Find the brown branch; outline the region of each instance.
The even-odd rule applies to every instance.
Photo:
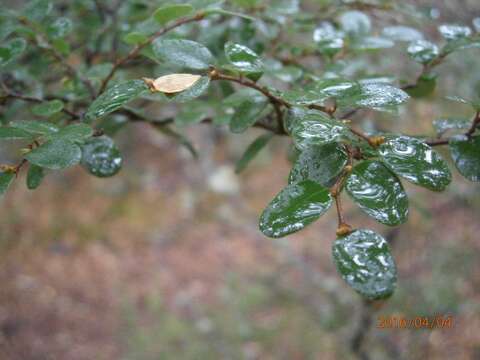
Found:
[[[202,20],[205,16],[203,13],[199,13],[191,17],[182,18],[174,22],[170,25],[163,28],[155,33],[146,40],[132,48],[128,54],[121,58],[116,60],[111,70],[102,82],[99,90],[96,96],[98,97],[100,94],[104,92],[109,82],[113,77],[118,69],[126,63],[137,56],[143,48],[152,43],[154,40],[168,32],[180,26],[185,24]]]

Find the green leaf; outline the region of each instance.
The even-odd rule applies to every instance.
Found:
[[[159,8],[153,13],[153,17],[160,25],[164,25],[169,22],[176,19],[183,17],[189,14],[193,11],[193,7],[188,4],[173,4],[169,5],[166,5]]]
[[[434,59],[439,55],[439,50],[437,46],[431,42],[424,40],[418,40],[413,42],[408,46],[407,51],[410,57],[415,61],[422,64],[426,64],[430,62]]]
[[[415,98],[421,98],[426,97],[430,95],[434,92],[436,86],[437,80],[436,82],[437,77],[436,75],[426,74],[422,74],[417,80],[415,86],[411,86],[404,88],[406,93],[411,96]]]
[[[93,131],[92,127],[86,124],[82,123],[77,123],[75,124],[71,124],[66,126],[62,128],[57,132],[47,136],[47,139],[61,139],[76,143],[81,143],[85,141],[85,140],[93,135]]]
[[[19,129],[34,135],[50,135],[55,133],[59,131],[59,127],[54,124],[48,122],[42,121],[37,121],[21,120],[19,121],[15,121],[9,124],[13,128]]]
[[[451,155],[459,172],[468,180],[477,182],[480,181],[480,136],[476,136],[469,139],[465,137],[459,137],[450,141],[449,146],[451,153]]]
[[[42,21],[47,15],[49,15],[53,8],[53,3],[49,0],[33,0],[28,2],[23,11],[24,16],[31,21],[38,22]]]
[[[380,162],[376,161],[365,161],[354,167],[346,182],[346,189],[348,193],[364,212],[378,221],[383,224],[393,226],[406,222],[408,215],[408,199],[402,185],[396,175],[394,174]]]
[[[397,273],[395,263],[390,251],[388,244],[385,239],[373,231],[365,229],[360,229],[353,232],[347,236],[336,239],[333,245],[333,258],[338,271],[346,282],[355,290],[363,296],[369,299],[379,299],[388,297],[394,292],[396,285]]]
[[[449,41],[442,49],[442,53],[446,55],[451,53],[455,51],[468,49],[473,48],[480,48],[480,39],[477,35],[477,37],[465,38],[460,38],[453,40]]]
[[[88,172],[97,177],[110,177],[116,174],[121,168],[123,160],[119,151],[112,139],[106,136],[95,137],[88,140],[82,147],[82,165]]]
[[[262,149],[266,146],[273,136],[273,134],[268,133],[259,136],[250,144],[242,156],[237,162],[235,167],[235,171],[237,174],[244,170],[247,166],[257,155]]]
[[[263,98],[262,101],[246,100],[239,105],[236,109],[235,107],[235,112],[230,122],[229,129],[234,133],[242,133],[255,123],[267,105],[267,101]]]
[[[312,112],[307,114],[300,120],[293,123],[291,134],[298,149],[303,150],[313,146],[323,145],[329,143],[336,142],[342,139],[347,134],[348,130],[344,124],[338,121],[331,119],[319,112]]]
[[[158,39],[153,42],[153,50],[156,57],[160,60],[170,65],[182,68],[186,68],[198,70],[205,70],[209,68],[209,66],[214,64],[215,60],[209,49],[201,44],[190,40],[176,39]]]
[[[63,38],[69,34],[72,30],[73,29],[73,25],[72,21],[68,18],[62,17],[56,19],[53,23],[48,26],[47,31],[47,35],[52,39],[56,39]]]
[[[64,139],[54,139],[46,142],[25,155],[25,158],[32,164],[42,167],[54,170],[59,170],[78,164],[81,158],[81,151],[79,146],[71,142]]]
[[[148,40],[148,36],[140,32],[138,32],[134,31],[127,34],[123,37],[123,41],[128,44],[131,45],[135,45],[140,44]]]
[[[11,172],[3,172],[1,173],[0,174],[0,197],[2,197],[6,192],[11,184],[15,178],[15,173]]]
[[[60,112],[63,110],[64,106],[63,102],[59,100],[52,100],[50,101],[44,102],[37,105],[33,106],[31,110],[34,115],[48,117],[55,114]]]
[[[235,69],[244,74],[248,74],[253,76],[254,80],[258,80],[261,76],[264,70],[264,65],[260,57],[252,50],[246,46],[230,42],[227,42],[224,47],[225,54],[227,59],[235,68]]]
[[[393,47],[395,45],[393,41],[387,38],[370,36],[368,37],[362,37],[355,40],[352,45],[353,49],[363,51],[377,50],[389,48]]]
[[[316,220],[328,210],[332,203],[332,199],[328,189],[310,180],[306,180],[296,184],[291,184],[286,187],[274,198],[263,212],[261,216],[259,225],[260,229],[266,236],[274,238],[282,237],[300,230]]]
[[[20,38],[16,38],[9,41],[4,45],[0,46],[0,66],[6,65],[13,60],[22,54],[26,48],[27,43],[24,39]]]
[[[168,126],[162,124],[158,124],[152,123],[153,126],[160,132],[169,137],[173,139],[186,148],[194,158],[198,158],[198,154],[195,148],[189,139],[185,136],[184,135],[173,130]]]
[[[448,41],[455,40],[467,37],[471,35],[472,34],[472,30],[467,26],[460,25],[454,24],[443,24],[438,27],[438,29],[442,36]]]
[[[104,116],[116,110],[125,104],[141,95],[143,92],[148,90],[148,87],[143,80],[132,80],[119,84],[117,84],[109,88],[92,103],[85,114],[85,118],[88,122]]]
[[[361,91],[359,95],[353,97],[353,103],[358,106],[369,108],[382,111],[405,103],[409,98],[408,94],[400,89],[385,83],[363,83],[361,86]]]
[[[391,137],[383,144],[379,146],[379,153],[387,167],[397,174],[413,183],[434,191],[443,191],[451,181],[451,174],[446,163],[437,152],[436,152],[428,145],[417,139],[405,136]]]
[[[329,22],[322,22],[314,31],[313,35],[313,39],[315,43],[316,43],[320,53],[329,56],[333,56],[343,49],[344,43],[344,39],[345,34],[343,32],[339,31]]]
[[[28,132],[21,129],[9,127],[2,126],[1,128],[0,126],[0,139],[5,140],[10,140],[27,139],[31,139],[31,133]]]
[[[440,135],[450,130],[458,130],[469,129],[471,125],[471,120],[468,118],[442,118],[433,120],[433,126],[438,134]]]
[[[365,13],[358,11],[354,10],[345,12],[340,16],[339,20],[341,28],[347,33],[351,35],[364,35],[370,32],[371,28],[371,22],[369,17]]]
[[[400,41],[407,42],[419,40],[423,40],[423,34],[417,30],[413,28],[405,26],[387,26],[382,31],[382,35],[385,37],[395,41]]]
[[[26,181],[28,189],[33,190],[37,188],[41,183],[45,175],[45,172],[43,168],[32,164],[29,168]]]
[[[235,17],[239,17],[250,21],[254,21],[258,20],[256,18],[249,15],[230,11],[219,8],[209,8],[204,11],[205,18],[206,16],[218,14],[221,15],[226,15]]]
[[[331,186],[332,184],[341,172],[347,163],[347,155],[343,147],[337,143],[330,143],[330,144],[308,147],[303,151],[300,154],[296,160],[294,165],[291,170],[289,177],[289,184],[296,183],[309,179],[327,187]]]

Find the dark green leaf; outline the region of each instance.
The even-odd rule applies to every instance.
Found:
[[[23,11],[23,15],[28,19],[32,21],[39,22],[45,18],[50,13],[53,8],[52,1],[48,0],[30,0],[26,6]]]
[[[191,87],[181,92],[171,95],[165,95],[165,97],[168,101],[181,103],[190,101],[202,95],[207,89],[210,83],[210,76],[202,76],[199,80],[194,83]]]
[[[33,135],[50,135],[55,133],[59,131],[59,127],[51,123],[43,121],[37,121],[21,120],[10,123],[10,126],[13,128],[19,129],[29,133]]]
[[[289,175],[289,183],[297,183],[308,179],[316,182],[326,187],[331,186],[344,167],[347,163],[347,155],[343,147],[337,143],[330,143],[330,144],[308,147],[300,153]]]
[[[159,8],[154,12],[153,17],[160,25],[164,25],[169,22],[176,19],[183,17],[189,14],[193,11],[193,7],[188,4],[172,4],[170,5],[166,5]]]
[[[93,135],[93,129],[89,125],[82,123],[77,123],[68,125],[62,128],[57,132],[51,135],[47,136],[47,138],[52,139],[62,139],[67,140],[73,142],[82,142]]]
[[[266,236],[275,238],[282,237],[300,230],[317,219],[328,210],[332,203],[332,199],[329,190],[317,183],[310,180],[306,180],[296,184],[291,184],[284,188],[271,202],[261,215],[260,220],[260,229]]]
[[[410,86],[405,88],[405,92],[411,96],[415,98],[421,98],[426,97],[430,95],[434,92],[436,86],[436,82],[437,77],[436,75],[422,74],[417,80],[415,86]]]
[[[353,103],[358,106],[370,108],[377,110],[383,110],[400,105],[406,102],[409,97],[407,93],[400,89],[384,83],[365,83],[361,85],[361,93],[357,96],[353,97]]]
[[[273,134],[268,133],[259,136],[250,144],[242,156],[237,162],[235,167],[235,171],[237,174],[244,170],[247,166],[257,155],[268,143],[273,136]]]
[[[27,44],[25,40],[21,38],[16,38],[9,41],[5,45],[0,46],[0,66],[4,66],[16,58],[23,53],[26,48],[26,44]]]
[[[0,175],[0,197],[2,197],[6,192],[11,184],[15,178],[15,173],[11,172],[1,172]]]
[[[25,158],[32,164],[42,167],[54,170],[59,170],[78,164],[81,158],[81,151],[78,145],[74,144],[69,141],[62,139],[57,139],[48,141],[25,155]]]
[[[352,198],[360,207],[367,214],[383,224],[392,226],[401,224],[407,220],[408,214],[408,199],[402,185],[396,175],[394,174],[380,162],[376,161],[365,161],[355,166],[346,183],[346,190]]]
[[[63,109],[64,105],[62,101],[58,100],[51,100],[53,101],[49,101],[41,103],[32,107],[32,110],[31,110],[34,115],[48,117],[59,112]]]
[[[92,103],[85,114],[85,118],[88,122],[104,116],[118,109],[123,105],[141,95],[144,91],[148,90],[148,87],[143,80],[132,80],[116,85],[109,88]]]
[[[388,244],[383,237],[370,230],[364,229],[359,229],[344,237],[339,238],[334,242],[333,249],[333,256],[337,269],[345,281],[355,290],[365,297],[371,299],[377,299],[389,297],[394,292],[396,285],[397,273],[395,263],[390,251]]]
[[[4,127],[0,127],[0,139],[5,140],[29,139],[32,137],[30,133],[21,129],[2,126]]]
[[[67,18],[63,17],[61,17],[56,19],[53,23],[48,26],[47,31],[48,36],[52,39],[56,39],[65,37],[66,36],[72,31],[73,25],[71,20]]]
[[[407,51],[411,58],[415,61],[420,63],[425,64],[429,63],[439,55],[439,51],[438,47],[434,44],[428,41],[424,40],[418,40],[411,43],[408,47]]]
[[[224,49],[227,60],[240,72],[246,74],[251,74],[256,81],[260,77],[264,70],[264,66],[262,61],[258,55],[253,51],[247,47],[243,45],[237,44],[230,42],[226,42]]]
[[[43,168],[32,164],[29,168],[26,181],[28,189],[33,190],[37,188],[41,183],[45,175],[45,172]]]
[[[156,57],[160,60],[170,65],[178,67],[199,70],[203,70],[208,69],[210,65],[213,65],[215,61],[212,54],[206,47],[199,43],[190,40],[176,39],[156,39],[153,44],[153,50]]]
[[[452,157],[458,170],[463,176],[471,181],[480,182],[480,136],[475,136],[470,139],[463,137],[459,137],[451,141],[449,145]]]
[[[413,183],[424,187],[434,191],[440,191],[444,190],[451,180],[451,174],[445,161],[441,158],[439,154],[426,144],[417,139],[405,136],[392,137],[379,147],[379,153],[385,163],[392,171]]]
[[[121,169],[122,163],[122,158],[118,149],[112,139],[106,136],[95,137],[88,140],[82,147],[82,165],[93,175],[99,177],[109,177],[115,175]]]
[[[292,131],[292,135],[296,145],[299,149],[303,150],[313,146],[323,145],[329,143],[336,142],[340,140],[347,134],[348,130],[344,124],[338,121],[331,119],[319,112],[311,113],[305,115],[301,120],[293,122]]]
[[[236,109],[235,107],[235,112],[230,122],[229,130],[235,133],[242,133],[251,126],[257,121],[260,115],[265,108],[267,104],[266,100],[262,99],[262,101],[248,100],[244,101]]]

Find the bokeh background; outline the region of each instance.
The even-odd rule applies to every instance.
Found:
[[[355,334],[364,334],[364,347],[371,359],[480,359],[480,187],[457,175],[445,194],[436,194],[405,183],[410,197],[410,222],[395,229],[374,223],[345,198],[347,217],[353,226],[374,228],[390,240],[399,271],[398,289],[393,296],[365,321],[366,311],[359,296],[346,286],[337,274],[330,254],[336,226],[336,217],[333,211],[300,233],[278,240],[265,238],[257,228],[258,217],[264,207],[285,184],[290,166],[286,155],[287,139],[275,139],[241,175],[234,174],[234,163],[260,131],[252,129],[242,136],[229,134],[226,128],[200,125],[184,129],[201,155],[197,161],[172,141],[143,124],[133,124],[118,133],[117,140],[125,157],[123,172],[110,180],[90,177],[79,167],[60,174],[51,173],[37,191],[27,191],[22,178],[14,184],[0,205],[0,359],[64,359],[69,360],[158,359],[354,359],[359,354],[351,351]],[[434,98],[410,101],[397,116],[360,112],[355,120],[409,133],[433,133],[432,120],[445,116],[471,116],[469,108],[443,99],[447,95],[472,96],[480,92],[479,49],[455,54],[439,67],[440,81]],[[430,1],[407,2],[433,8],[438,19],[410,24],[425,31],[432,40],[440,39],[435,26],[442,22],[469,23],[480,14],[479,1]],[[438,315],[453,316],[454,326],[448,329],[378,329],[378,316],[416,317]],[[412,79],[420,69],[407,60],[404,47],[357,60],[370,62],[377,70]],[[15,158],[12,150],[0,143],[2,163]],[[396,24],[395,16],[373,17],[374,22]]]

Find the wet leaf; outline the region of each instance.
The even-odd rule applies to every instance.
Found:
[[[37,189],[40,185],[45,175],[45,172],[43,168],[33,164],[31,164],[28,171],[26,180],[27,188],[31,190]]]
[[[375,161],[365,161],[355,166],[348,178],[345,187],[348,193],[364,212],[378,221],[383,224],[393,226],[406,222],[408,215],[408,199],[402,185],[396,175],[384,166],[381,162]]]
[[[193,11],[193,7],[188,4],[169,4],[159,8],[154,12],[153,17],[158,24],[163,25],[169,22],[185,16],[189,14]]]
[[[344,44],[344,38],[345,34],[343,32],[339,31],[329,22],[324,21],[315,29],[313,35],[313,39],[316,43],[320,53],[329,56],[333,56],[337,53],[343,48]]]
[[[93,131],[92,127],[86,124],[82,123],[77,123],[75,124],[71,124],[66,126],[62,128],[57,132],[50,135],[47,135],[46,139],[62,139],[67,140],[72,142],[81,143],[93,135]]]
[[[382,35],[385,37],[395,41],[400,41],[407,42],[419,40],[423,40],[423,34],[417,30],[413,28],[405,26],[387,26],[382,31]]]
[[[213,65],[215,61],[213,56],[208,48],[199,43],[190,40],[176,39],[158,39],[153,42],[153,50],[156,57],[167,64],[181,68],[188,68],[198,70],[204,70],[208,69],[210,65]]]
[[[3,126],[1,127],[0,128],[0,139],[5,140],[31,139],[32,135],[32,134],[28,132],[21,129]]]
[[[450,130],[457,130],[468,129],[471,125],[471,120],[467,118],[441,118],[433,120],[433,125],[436,131],[439,135],[444,133]]]
[[[9,172],[1,172],[0,175],[0,198],[4,195],[15,178],[15,173]]]
[[[434,191],[443,191],[451,180],[451,174],[446,163],[437,152],[436,152],[428,145],[417,139],[405,136],[391,137],[383,144],[378,149],[384,163],[395,173],[415,184]]]
[[[311,147],[339,141],[347,134],[348,130],[344,124],[338,121],[330,119],[326,116],[318,112],[316,113],[310,113],[304,116],[301,120],[294,122],[292,129],[292,135],[297,148],[304,150]]]
[[[33,106],[31,110],[34,115],[48,117],[57,113],[61,112],[64,107],[64,105],[62,101],[58,100],[51,100],[53,101],[49,101],[41,103],[37,105]]]
[[[341,15],[339,19],[340,25],[343,30],[351,35],[364,35],[370,32],[371,28],[371,22],[369,17],[365,13],[355,10],[345,12]]]
[[[356,50],[368,51],[369,50],[376,50],[390,48],[395,45],[393,41],[387,38],[370,36],[368,37],[363,37],[356,40],[353,44],[353,48]]]
[[[229,129],[234,133],[241,133],[245,131],[256,122],[264,109],[267,105],[267,101],[263,98],[261,101],[257,101],[251,99],[243,101],[239,106],[234,109],[235,112],[230,122]]]
[[[121,169],[122,163],[122,157],[117,147],[111,138],[105,136],[100,137],[95,137],[88,140],[82,147],[82,158],[81,156],[82,165],[88,172],[97,177],[109,177],[115,175]]]
[[[368,83],[364,84],[361,84],[361,91],[359,95],[354,97],[352,102],[358,106],[370,108],[377,110],[383,110],[398,106],[406,102],[409,98],[407,93],[400,89],[385,83]]]
[[[9,124],[13,128],[22,130],[33,135],[50,135],[58,132],[60,128],[54,124],[44,121],[37,121],[22,120],[18,121],[15,121]]]
[[[332,185],[335,180],[347,163],[347,155],[343,147],[337,143],[332,143],[324,145],[307,147],[306,149],[301,152],[290,172],[289,179],[290,184],[300,182],[309,179],[327,187]]]
[[[244,170],[247,166],[257,155],[262,149],[266,146],[273,136],[273,134],[268,133],[259,136],[250,144],[242,156],[237,162],[235,167],[235,171],[237,174]]]
[[[256,80],[260,77],[264,70],[264,65],[260,57],[252,50],[246,46],[230,42],[226,42],[224,49],[227,60],[240,72],[246,74],[251,74]]]
[[[316,220],[328,210],[332,203],[332,199],[328,189],[310,180],[306,180],[296,184],[291,184],[286,187],[274,198],[261,215],[260,220],[260,229],[266,236],[275,238],[282,237],[300,230],[311,223]]]
[[[463,137],[458,137],[449,142],[449,146],[453,160],[458,171],[468,180],[477,182],[480,181],[480,136],[475,136],[470,139]]]
[[[438,27],[438,29],[442,36],[447,40],[455,40],[467,37],[471,35],[472,34],[472,30],[467,26],[460,25],[454,24],[443,24]]]
[[[61,139],[56,139],[48,141],[25,155],[25,158],[32,164],[42,167],[54,170],[59,170],[78,164],[81,158],[81,151],[79,146],[67,140]]]
[[[71,32],[73,28],[73,24],[71,20],[69,18],[61,17],[59,18],[58,18],[52,23],[48,26],[47,31],[49,38],[53,39],[57,39],[62,38],[66,36]]]
[[[49,15],[53,8],[53,3],[49,0],[33,0],[28,2],[23,11],[23,15],[28,19],[32,21],[39,22],[44,19],[48,15]]]
[[[333,246],[333,257],[338,271],[346,282],[355,290],[363,296],[369,299],[377,299],[389,297],[394,292],[396,285],[397,273],[395,263],[390,251],[388,244],[385,239],[373,231],[365,229],[359,229],[344,237],[337,238]]]
[[[420,40],[413,42],[408,46],[407,51],[410,57],[415,61],[422,64],[426,64],[430,62],[434,59],[439,55],[439,50],[437,45],[425,40]]]
[[[20,38],[15,38],[5,43],[4,45],[0,46],[0,67],[6,65],[22,54],[26,48],[27,43],[24,39]]]
[[[131,80],[126,82],[115,85],[109,88],[96,99],[90,106],[85,114],[85,118],[88,122],[104,116],[116,110],[125,104],[139,96],[149,88],[143,80]]]
[[[415,86],[411,86],[407,88],[404,88],[406,93],[411,96],[415,98],[421,98],[426,97],[432,94],[435,90],[437,81],[436,82],[437,77],[436,75],[422,74],[417,80]]]
[[[171,74],[169,75],[161,76],[153,81],[153,88],[158,91],[171,94],[172,93],[177,93],[185,90],[193,86],[201,77],[200,75],[186,74]]]

